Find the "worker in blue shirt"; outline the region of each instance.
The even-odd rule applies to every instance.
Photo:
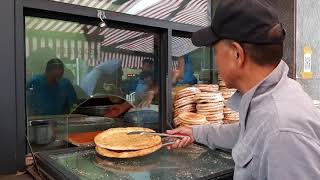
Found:
[[[177,69],[173,71],[173,81],[172,79],[173,84],[179,85],[183,85],[187,84],[192,85],[197,84],[197,80],[194,74],[191,56],[187,54],[178,58],[178,65]]]
[[[116,94],[121,96],[123,94],[121,89],[120,88],[122,84],[122,77],[123,73],[121,65],[123,61],[115,59],[110,59],[100,64],[95,67],[86,75],[82,81],[81,80],[80,86],[85,93],[89,96],[95,96],[105,94]],[[107,90],[105,86],[106,85],[110,85],[112,86],[112,90]]]
[[[63,78],[64,70],[64,65],[62,61],[56,58],[48,60],[44,74],[33,77],[27,84],[27,97],[28,109],[29,115],[56,115],[69,113],[72,107],[77,101],[77,97],[74,89],[71,83],[68,79]]]

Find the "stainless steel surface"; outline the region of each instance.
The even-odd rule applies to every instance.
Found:
[[[57,126],[53,124],[49,124],[47,125],[41,125],[33,126],[29,126],[29,139],[31,143],[34,143],[39,145],[43,145],[48,144],[54,141],[56,137],[56,135],[54,129]]]
[[[42,145],[57,144],[59,147],[61,143],[56,143],[56,139],[61,141],[65,139],[65,137],[68,133],[83,132],[102,130],[113,127],[115,123],[115,119],[105,117],[89,116],[72,116],[68,119],[64,116],[52,116],[54,117],[47,116],[46,119],[37,118],[33,120],[28,120],[28,137],[30,141],[33,145]]]
[[[164,137],[168,137],[183,138],[188,136],[177,135],[173,135],[162,133],[149,132],[143,131],[134,131],[132,132],[126,133],[129,135],[139,134],[141,135],[145,134],[152,135],[156,135]]]

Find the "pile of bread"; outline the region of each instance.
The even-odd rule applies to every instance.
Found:
[[[193,87],[189,87],[181,90],[177,92],[174,101],[174,126],[191,126],[196,125],[207,124],[220,125],[224,123],[234,123],[239,121],[239,113],[232,110],[226,106],[226,103],[236,90],[226,88],[225,83],[221,80],[219,80],[219,85],[213,84],[198,84]]]
[[[136,157],[143,156],[147,155],[156,151],[162,147],[162,142],[160,136],[153,135],[139,134],[128,134],[129,132],[136,131],[155,132],[152,130],[147,128],[135,127],[130,127],[126,128],[112,128],[105,131],[97,135],[94,140],[96,147],[96,152],[101,156],[112,158],[131,158]]]
[[[223,113],[224,103],[224,99],[221,92],[217,91],[219,90],[219,86],[217,85],[212,84],[213,85],[211,85],[200,84],[195,86],[202,92],[198,94],[195,97],[197,104],[196,109],[197,107],[197,113],[206,116],[206,119],[209,123],[219,125],[223,123],[224,114]]]
[[[174,119],[174,122],[175,126],[190,126],[199,125],[208,124],[210,123],[206,120],[206,116],[204,115],[199,114],[191,112],[183,112]]]
[[[223,111],[224,115],[224,119],[223,120],[224,124],[230,124],[239,122],[240,118],[239,113],[233,110],[227,106],[227,103],[231,97],[236,91],[236,89],[229,89],[226,87],[226,83],[222,80],[220,76],[218,76],[219,88],[219,90],[222,94],[224,99],[224,107]]]
[[[195,95],[201,92],[198,88],[194,87],[188,87],[186,88],[181,90],[176,93],[174,101],[174,118],[178,117],[181,113],[188,112],[196,112],[196,106]]]

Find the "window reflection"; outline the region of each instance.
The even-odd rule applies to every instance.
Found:
[[[30,17],[26,17],[25,21],[26,33],[26,94],[28,122],[28,134],[32,145],[40,149],[56,147],[52,144],[65,144],[71,134],[83,132],[92,132],[101,131],[112,127],[139,126],[148,127],[157,130],[159,126],[159,83],[157,78],[159,59],[154,52],[158,52],[157,38],[159,39],[157,34],[122,29],[108,28],[58,20]],[[37,139],[37,137],[48,137],[45,139]],[[38,133],[47,133],[47,136]]]
[[[174,36],[172,41],[173,64],[173,68],[172,73],[173,79],[172,81],[175,88],[180,86],[184,87],[187,86],[191,86],[199,83],[204,84],[212,83],[215,78],[211,76],[214,70],[214,65],[213,67],[212,62],[210,59],[210,48],[201,48],[195,47],[192,43],[190,38],[186,38],[182,37]]]
[[[35,75],[31,80],[27,82],[27,93],[28,111],[30,115],[52,115],[65,114],[69,113],[71,108],[77,101],[77,97],[73,86],[69,80],[63,77],[64,71],[64,64],[59,58],[55,58],[48,61],[45,69],[43,74]]]
[[[181,121],[180,116],[184,114],[189,114],[186,116],[190,116],[189,112],[197,112],[197,103],[195,99],[195,94],[199,94],[201,93],[196,84],[212,84],[216,82],[216,78],[213,77],[216,75],[214,67],[210,58],[210,53],[211,53],[209,48],[198,48],[193,45],[190,38],[187,38],[175,36],[174,35],[172,45],[173,60],[172,81],[173,85],[172,94],[172,103],[173,110],[172,114],[173,120],[173,125],[176,127],[182,125]],[[183,124],[187,126],[189,124]]]
[[[53,1],[70,4],[82,6],[99,9],[118,12],[128,14],[150,18],[157,19],[165,20],[174,22],[187,24],[199,26],[209,26],[210,22],[210,7],[211,3],[217,4],[216,0],[211,2],[207,0],[191,0],[187,1],[181,0],[125,0],[83,0],[72,1],[68,0],[51,0]]]

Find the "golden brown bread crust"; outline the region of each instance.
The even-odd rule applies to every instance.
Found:
[[[219,86],[214,84],[198,84],[194,86],[197,88],[202,92],[217,92],[219,90]]]
[[[139,157],[147,155],[152,153],[156,151],[162,147],[162,143],[160,141],[160,143],[156,145],[149,148],[133,151],[114,151],[99,147],[100,146],[96,146],[96,152],[102,156],[113,158],[128,158]]]
[[[204,124],[208,123],[205,116],[203,115],[190,112],[186,112],[181,114],[177,117],[178,122],[182,123],[180,124],[191,125],[197,125]]]
[[[112,128],[105,131],[99,134],[95,137],[94,141],[97,146],[111,150],[140,150],[150,148],[161,143],[161,138],[160,136],[148,135],[141,135],[137,134],[133,135],[128,135],[127,133],[134,131],[138,131],[155,132],[151,129],[138,127],[130,127],[126,128]]]

